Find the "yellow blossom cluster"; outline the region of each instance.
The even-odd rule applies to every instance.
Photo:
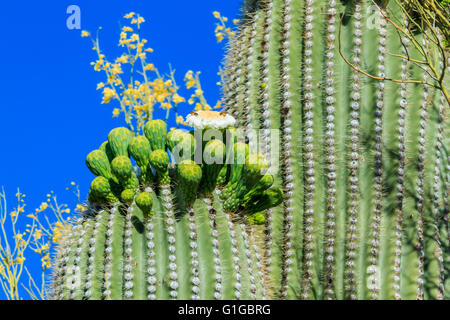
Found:
[[[115,102],[119,105],[112,110],[112,117],[118,117],[123,113],[127,127],[137,133],[142,132],[145,122],[153,118],[153,112],[157,109],[166,111],[166,121],[170,117],[170,110],[174,111],[177,124],[184,124],[184,119],[178,112],[178,105],[188,102],[179,92],[179,88],[176,83],[172,69],[168,75],[162,75],[153,63],[149,62],[147,54],[154,52],[152,48],[147,47],[148,41],[140,35],[141,26],[146,20],[134,11],[124,15],[127,25],[121,27],[118,46],[125,50],[120,56],[110,61],[101,50],[98,36],[94,39],[88,31],[82,31],[82,37],[90,37],[93,43],[93,49],[97,54],[97,60],[91,63],[95,71],[103,71],[107,77],[105,81],[98,83],[97,90],[102,90],[102,104]],[[188,81],[186,87],[196,91],[188,101],[196,100],[194,108],[208,108],[205,98],[201,90],[198,76],[194,77],[191,70],[191,77]]]
[[[217,42],[219,43],[223,41],[226,38],[230,39],[236,36],[236,34],[231,28],[227,26],[228,21],[227,17],[221,15],[218,11],[214,11],[213,13],[214,19],[215,17],[218,21],[216,23],[215,34]],[[234,24],[238,24],[239,20],[236,19],[232,21]]]
[[[193,89],[194,91],[188,100],[188,104],[194,106],[195,111],[206,110],[211,110],[211,106],[207,102],[206,98],[205,98],[199,78],[200,76],[200,72],[195,73],[190,69],[186,74],[184,79],[185,83],[187,89]],[[220,108],[220,100],[214,108],[215,109]]]
[[[16,195],[17,203],[16,208],[8,213],[5,192],[0,190],[0,280],[4,294],[7,299],[21,299],[19,292],[19,287],[25,289],[31,299],[43,299],[45,295],[45,281],[36,282],[27,266],[27,258],[34,253],[40,255],[42,279],[50,272],[51,260],[50,256],[56,245],[68,235],[72,225],[70,216],[62,216],[71,212],[67,204],[59,204],[52,190],[46,198],[32,214],[25,214],[25,195],[18,191]],[[71,185],[74,189],[75,194],[80,202],[78,186],[72,181]],[[76,208],[81,211],[86,207],[79,203]],[[27,223],[21,219],[24,215],[29,219]],[[25,231],[18,230],[25,224]],[[29,279],[26,281],[21,280],[25,275]]]

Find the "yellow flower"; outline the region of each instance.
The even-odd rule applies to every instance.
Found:
[[[21,233],[17,234],[13,237],[17,240],[22,240],[23,236],[23,234],[19,234]]]
[[[218,43],[222,42],[224,39],[224,34],[222,33],[217,33],[216,35],[216,39]]]
[[[193,72],[192,71],[188,71],[186,74],[184,79],[186,83],[186,88],[189,89],[195,86],[196,81],[195,80],[193,76]]]
[[[113,117],[118,117],[120,114],[120,109],[116,108],[114,109],[113,110]]]
[[[80,205],[82,204],[77,204],[76,209],[77,211],[81,212],[85,212],[87,210],[86,206]]]
[[[129,59],[128,55],[124,55],[126,54],[123,55],[120,57],[116,59],[116,63],[123,63],[123,64],[128,62],[128,57]]]
[[[139,23],[137,24],[140,24],[146,21],[145,20],[143,17],[139,17],[137,22]]]
[[[23,264],[26,259],[24,258],[26,257],[21,256],[16,258],[16,263],[19,264]]]
[[[116,97],[116,93],[112,89],[108,88],[104,88],[103,93],[103,99],[102,104],[104,104],[109,103],[112,99]]]
[[[41,212],[47,209],[48,207],[48,203],[44,202],[42,202],[40,207],[39,210]]]
[[[127,32],[133,32],[133,29],[132,28],[128,26],[124,26],[122,29],[122,31]]]
[[[214,11],[213,14],[213,16],[217,19],[221,18],[220,17],[220,13],[218,11]]]
[[[184,124],[184,120],[182,116],[177,116],[176,121],[177,124]]]
[[[146,66],[145,64],[144,70],[147,71],[154,71],[156,70],[154,65],[152,64],[147,64]]]
[[[131,12],[129,13],[124,16],[124,18],[128,19],[132,18],[135,14],[135,12]]]
[[[41,239],[42,235],[42,230],[38,229],[37,229],[33,235],[34,239],[37,240]]]
[[[132,40],[130,41],[138,41],[139,39],[139,35],[135,33],[133,34],[132,35],[130,39]]]
[[[104,87],[106,85],[102,82],[101,82],[97,84],[97,90],[98,90]],[[48,196],[50,196],[49,194]]]
[[[84,30],[81,32],[81,37],[86,37],[90,36],[90,33]]]
[[[181,95],[175,94],[174,94],[172,98],[172,100],[175,104],[179,104],[179,103],[187,101],[184,99],[186,98],[179,96]]]

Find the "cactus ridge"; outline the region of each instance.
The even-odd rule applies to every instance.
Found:
[[[234,115],[250,141],[253,129],[262,129],[258,132],[267,159],[276,144],[280,146],[280,171],[274,175],[273,191],[280,187],[284,192],[283,205],[266,210],[264,263],[272,297],[290,299],[447,299],[450,293],[450,282],[447,278],[449,255],[448,201],[449,177],[448,156],[449,140],[444,138],[449,129],[448,105],[442,93],[433,86],[416,83],[397,83],[369,78],[354,69],[363,69],[376,76],[404,80],[417,79],[432,83],[426,69],[404,59],[400,55],[419,59],[420,55],[405,35],[399,36],[394,26],[385,18],[405,20],[402,10],[395,1],[384,1],[380,7],[383,15],[370,0],[360,1],[269,0],[249,2],[236,37],[232,39],[223,64],[223,104],[228,112]],[[233,208],[233,200],[228,197],[238,186],[225,186],[222,196]],[[432,46],[421,33],[416,33],[413,40],[424,46]],[[270,129],[280,130],[280,137],[270,135]],[[341,58],[341,53],[352,63],[354,70]]]

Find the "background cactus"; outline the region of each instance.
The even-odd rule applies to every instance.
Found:
[[[108,137],[108,142],[88,155],[86,161],[88,167],[97,177],[92,181],[89,199],[90,207],[76,222],[59,248],[54,265],[54,278],[52,283],[51,296],[55,299],[262,299],[266,297],[260,254],[255,237],[257,225],[264,222],[264,215],[254,210],[278,205],[282,200],[282,191],[270,189],[271,184],[266,184],[250,194],[244,193],[237,198],[237,203],[232,210],[224,210],[220,196],[222,186],[217,185],[217,177],[222,168],[231,170],[230,165],[222,162],[226,157],[224,143],[218,140],[210,140],[203,149],[202,143],[197,144],[209,160],[218,155],[222,163],[202,162],[198,164],[193,161],[194,153],[187,152],[186,159],[178,163],[169,160],[168,149],[176,148],[177,143],[171,140],[174,130],[168,135],[165,123],[154,119],[145,125],[145,136],[134,137],[125,127],[112,130]],[[246,179],[258,181],[262,176],[262,171],[255,170],[249,155],[243,170],[246,174]],[[194,144],[193,136],[186,132],[177,132],[184,138],[179,141],[189,152]],[[252,204],[253,210],[245,210],[243,200],[245,196],[248,203]],[[114,159],[109,158],[105,150],[109,145]],[[134,169],[129,155],[136,161],[138,169]],[[221,180],[221,184],[229,183],[226,177]],[[207,180],[201,180],[207,174]]]
[[[230,40],[230,49],[224,62],[222,103],[247,131],[261,128],[259,137],[268,156],[273,144],[281,146],[279,158],[281,169],[273,184],[284,189],[285,195],[283,205],[266,212],[265,247],[265,263],[273,298],[305,299],[450,299],[450,266],[448,216],[449,178],[449,137],[448,104],[441,92],[432,86],[418,83],[397,83],[372,79],[351,68],[341,57],[338,49],[355,67],[379,76],[405,80],[415,79],[432,82],[425,69],[393,55],[409,53],[413,59],[419,55],[416,49],[402,38],[371,1],[270,0],[266,1],[247,1],[238,36]],[[389,1],[386,13],[395,21],[405,20],[395,1]],[[271,137],[270,129],[281,129],[280,137]],[[423,34],[418,33],[413,36],[421,43],[425,41]],[[382,8],[388,1],[376,1]]]

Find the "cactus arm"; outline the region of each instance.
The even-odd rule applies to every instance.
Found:
[[[92,300],[100,300],[102,297],[103,280],[106,233],[106,225],[108,221],[108,214],[103,210],[101,210],[96,217],[93,233],[90,242],[88,270],[87,282],[86,283],[85,298]]]
[[[124,233],[125,219],[121,212],[119,212],[119,206],[114,206],[111,210],[108,228],[112,229],[112,233],[110,238],[111,242],[110,247],[110,261],[107,260],[107,264],[105,268],[105,286],[106,292],[104,292],[104,298],[108,300],[121,300],[123,297],[123,279]]]

